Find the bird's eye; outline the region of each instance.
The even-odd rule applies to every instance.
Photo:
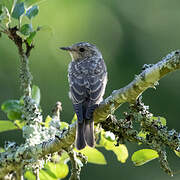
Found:
[[[84,48],[80,48],[79,50],[80,52],[84,52],[86,50]]]

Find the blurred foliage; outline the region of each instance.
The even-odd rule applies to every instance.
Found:
[[[40,87],[42,94],[41,104],[43,111],[44,117],[47,117],[54,103],[58,100],[62,101],[63,107],[62,120],[70,122],[73,116],[73,112],[71,102],[68,97],[67,66],[70,60],[68,56],[59,51],[58,47],[67,45],[82,41],[87,41],[96,44],[102,52],[103,56],[108,67],[109,77],[106,93],[106,97],[115,89],[122,87],[132,80],[135,74],[139,73],[143,64],[154,63],[173,49],[180,48],[180,42],[178,41],[180,26],[178,22],[180,13],[179,8],[180,2],[177,0],[172,1],[164,0],[154,1],[156,0],[148,1],[138,0],[134,1],[116,0],[110,1],[106,0],[90,1],[76,0],[78,1],[68,0],[38,1],[38,4],[34,4],[37,0],[18,0],[16,6],[12,0],[0,0],[8,9],[3,8],[0,16],[0,20],[5,26],[18,24],[23,24],[18,34],[30,44],[35,40],[35,48],[32,52],[30,59],[31,70],[34,77],[34,83]],[[0,143],[3,147],[4,141],[10,132],[3,131],[22,128],[21,113],[22,100],[7,100],[10,99],[18,99],[21,95],[18,79],[19,75],[19,58],[17,54],[17,50],[12,42],[2,35],[0,42],[0,100],[1,108],[7,115],[0,111],[0,119],[11,119],[0,121]],[[82,169],[82,179],[116,179],[120,177],[126,179],[153,179],[158,180],[162,179],[166,180],[171,179],[159,169],[155,161],[139,168],[133,168],[132,164],[129,160],[123,166],[115,160],[115,156],[120,162],[125,162],[128,156],[127,148],[120,145],[116,147],[112,134],[102,132],[98,150],[93,150],[95,154],[101,154],[99,156],[102,162],[109,162],[106,166],[98,166],[89,165]],[[178,105],[180,101],[179,91],[180,87],[180,72],[176,72],[160,81],[156,91],[150,90],[144,93],[144,99],[146,104],[150,105],[153,113],[167,118],[167,122],[161,117],[158,119],[163,123],[167,123],[170,128],[173,127],[180,131],[179,124],[179,116]],[[55,178],[62,178],[66,176],[68,172],[67,159],[64,159],[62,164],[51,163],[47,164],[40,174],[44,179]],[[135,152],[132,157],[133,162],[142,164],[152,159],[156,158],[156,152],[145,152],[148,150],[142,149],[143,153]],[[40,102],[40,93],[39,88],[35,85],[33,96],[38,106]],[[179,163],[172,154],[171,160],[174,165],[175,169],[179,170],[180,161]],[[139,147],[128,144],[129,155]],[[116,113],[119,118],[126,107],[124,106]],[[13,133],[14,142],[18,138],[16,129]],[[64,166],[64,172],[58,172],[58,166]],[[111,150],[115,153],[105,152],[104,149]],[[64,124],[61,128],[67,128],[68,124]],[[179,175],[176,175],[174,179],[179,179]],[[32,171],[28,172],[32,178]],[[47,30],[53,33],[42,32]],[[26,15],[21,19],[22,14]],[[9,18],[12,13],[12,19]],[[106,160],[103,159],[105,154]],[[40,29],[42,33],[38,33]]]

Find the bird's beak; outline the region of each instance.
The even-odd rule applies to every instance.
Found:
[[[69,46],[70,47],[60,47],[61,50],[72,51],[73,51],[73,48]]]

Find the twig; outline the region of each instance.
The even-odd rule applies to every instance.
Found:
[[[42,122],[42,116],[39,109],[34,101],[31,96],[31,95],[32,75],[29,69],[29,62],[28,57],[32,48],[32,44],[30,47],[27,42],[25,42],[27,48],[25,53],[25,50],[23,48],[23,41],[21,37],[16,33],[18,31],[18,27],[8,28],[8,36],[16,45],[17,46],[20,57],[21,62],[20,73],[20,81],[21,88],[23,91],[23,97],[24,102],[23,115],[24,121],[25,119],[29,126],[29,124],[31,124],[35,126],[40,126],[39,123]],[[35,127],[31,127],[27,126],[23,129],[23,134],[26,139],[26,140],[31,136],[32,130],[31,130],[28,128],[35,129]]]
[[[69,179],[70,180],[80,180],[80,174],[81,168],[78,164],[76,158],[77,160],[76,153],[76,152],[72,150],[68,152],[69,157],[70,157],[72,169],[71,167],[71,175]]]
[[[29,45],[27,41],[28,40],[25,40],[26,48],[26,52],[25,53],[28,58],[30,55],[31,50],[35,47],[34,46],[33,44]]]
[[[23,169],[19,167],[16,171],[16,179],[19,180],[24,180],[22,170]]]
[[[52,115],[53,113],[52,117],[55,118],[60,119],[60,113],[62,110],[62,104],[59,100],[57,103],[56,101],[56,104],[52,111]]]
[[[35,174],[36,180],[40,180],[39,175],[39,169],[36,169],[34,173]]]
[[[52,131],[57,131],[57,134],[60,128],[60,113],[62,110],[62,105],[60,101],[59,101],[57,102],[56,103],[52,111],[52,119],[50,123],[50,128],[51,126]]]
[[[160,165],[163,170],[172,177],[173,177],[173,173],[169,166],[167,159],[166,153],[165,149],[164,151],[160,149],[158,152]]]

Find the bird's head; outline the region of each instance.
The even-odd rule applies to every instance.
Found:
[[[60,49],[65,50],[69,52],[72,58],[72,60],[82,60],[87,59],[93,57],[97,57],[97,58],[102,56],[100,51],[99,51],[95,45],[85,42],[82,42],[74,44],[72,46],[64,47],[60,47]]]

